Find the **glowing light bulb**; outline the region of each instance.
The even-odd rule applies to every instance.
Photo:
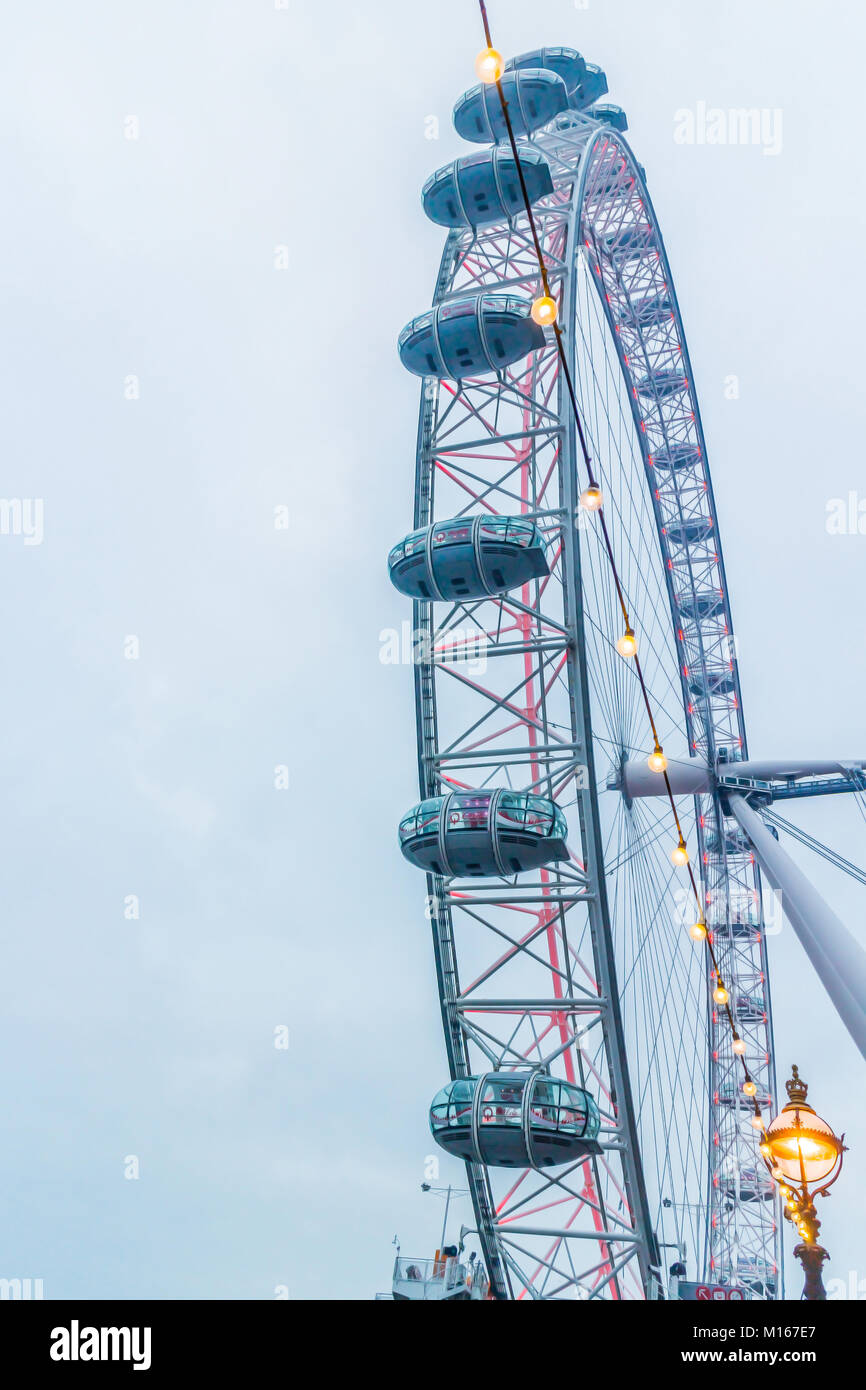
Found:
[[[689,929],[689,934],[692,939],[696,941],[700,941],[706,939],[708,934],[706,924],[701,921],[693,924]]]
[[[785,1176],[782,1169],[776,1166],[771,1169],[771,1176],[777,1181]],[[783,1187],[780,1189],[783,1196],[787,1194],[787,1189]]]
[[[533,301],[531,308],[531,316],[534,322],[541,326],[548,326],[553,324],[557,317],[557,306],[555,301],[552,297],[544,295]]]
[[[757,1085],[751,1080],[744,1082],[742,1088],[745,1095],[752,1097],[757,1094]]]
[[[647,760],[649,769],[654,772],[663,773],[667,767],[667,759],[660,745],[656,744],[653,752]]]
[[[743,1056],[746,1051],[746,1044],[744,1040],[738,1037],[732,1042],[732,1051],[737,1055]]]
[[[635,636],[631,628],[627,627],[626,631],[618,640],[616,644],[618,652],[625,658],[630,658],[636,655],[637,649],[637,644]]]
[[[754,1114],[751,1118],[750,1122],[753,1128],[759,1130],[763,1130],[764,1127],[762,1117],[758,1114]]]
[[[477,76],[482,83],[491,84],[497,82],[502,76],[504,69],[504,64],[501,53],[489,46],[479,53],[475,61],[475,71]]]
[[[580,495],[580,504],[586,511],[596,511],[600,509],[603,503],[603,496],[600,487],[596,484],[590,484]]]
[[[713,998],[717,1004],[722,1005],[727,1004],[729,997],[729,993],[722,983],[721,983],[713,990]]]
[[[759,1145],[759,1149],[762,1154],[766,1157],[770,1157],[772,1152],[769,1144],[765,1142]]]
[[[689,860],[689,855],[684,840],[681,838],[678,844],[671,853],[671,861],[675,866],[682,867],[688,864]]]

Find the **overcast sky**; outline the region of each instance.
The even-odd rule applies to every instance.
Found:
[[[394,1232],[407,1254],[426,1256],[438,1242],[442,1205],[419,1191],[430,1141],[426,1104],[447,1076],[422,878],[397,853],[395,824],[417,792],[411,668],[381,664],[379,634],[410,616],[385,576],[386,551],[411,524],[418,383],[399,367],[394,344],[403,322],[429,305],[443,236],[419,208],[424,177],[459,152],[450,109],[472,76],[482,36],[474,0],[422,4],[247,0],[46,0],[6,10],[0,57],[4,214],[0,227],[3,498],[42,499],[42,537],[0,535],[4,661],[0,762],[2,768],[4,965],[0,1001],[4,1078],[0,1187],[4,1195],[2,1277],[43,1278],[45,1297],[265,1297],[365,1298],[389,1285]],[[866,493],[862,440],[863,50],[866,22],[852,0],[827,12],[798,0],[656,3],[633,0],[490,0],[495,39],[506,55],[545,43],[569,43],[605,68],[648,180],[674,268],[704,419],[730,585],[752,755],[865,756],[863,598],[866,535],[827,533],[827,503]],[[798,1062],[819,1112],[849,1135],[848,1168],[821,1214],[834,1278],[866,1280],[864,1069],[787,926],[771,943],[779,1080]],[[745,106],[767,110],[767,140],[743,146],[678,143],[683,111]],[[847,799],[806,802],[790,816],[866,864],[866,827]],[[803,850],[802,861],[863,942],[864,892]],[[442,1182],[464,1176],[442,1156]]]

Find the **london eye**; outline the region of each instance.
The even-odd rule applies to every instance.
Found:
[[[763,1299],[783,1298],[780,1203],[760,1145],[777,1089],[761,872],[790,890],[767,808],[779,797],[862,790],[863,764],[757,763],[750,759],[724,559],[707,449],[674,279],[644,171],[626,140],[626,112],[608,101],[605,73],[570,47],[549,47],[518,55],[457,99],[453,122],[468,151],[430,176],[423,189],[424,213],[447,232],[431,305],[409,321],[398,338],[402,365],[422,380],[412,521],[387,557],[392,582],[414,605],[418,794],[398,823],[401,853],[424,874],[449,1075],[428,1108],[433,1139],[464,1162],[491,1296],[503,1299],[625,1300],[660,1297],[668,1266]],[[862,1005],[845,1003],[839,981],[847,944],[827,922],[816,967],[862,1048]]]

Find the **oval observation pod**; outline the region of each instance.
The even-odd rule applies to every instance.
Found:
[[[660,369],[636,382],[636,386],[639,393],[646,398],[657,397],[661,399],[668,399],[673,396],[688,389],[689,383],[685,373],[676,369]]]
[[[766,1171],[759,1173],[753,1168],[743,1168],[738,1171],[729,1167],[720,1174],[719,1185],[724,1194],[734,1200],[750,1201],[772,1200],[776,1190],[775,1183]]]
[[[749,921],[740,919],[715,924],[712,929],[714,937],[718,937],[724,940],[738,941],[745,940],[755,942],[760,941],[761,933],[759,924],[755,921]]]
[[[739,994],[736,999],[734,1005],[734,1013],[739,1020],[748,1022],[763,1021],[766,1016],[763,996],[758,994]]]
[[[697,697],[710,696],[727,696],[733,694],[736,689],[736,683],[733,673],[728,669],[717,671],[710,671],[704,677],[701,673],[689,680],[688,687],[691,693]]]
[[[725,1106],[733,1106],[740,1105],[752,1111],[755,1100],[762,1109],[768,1108],[771,1104],[770,1097],[766,1089],[759,1090],[754,1098],[745,1095],[738,1083],[731,1081],[725,1081],[720,1086],[715,1098],[717,1104]]]
[[[628,128],[628,123],[625,111],[619,105],[595,103],[587,109],[586,114],[592,118],[622,133],[626,132]]]
[[[739,1254],[736,1258],[736,1265],[731,1277],[734,1282],[752,1290],[762,1297],[775,1298],[777,1278],[777,1266],[761,1257]]]
[[[468,154],[439,169],[423,184],[422,195],[424,210],[429,219],[438,225],[450,227],[466,226],[475,227],[514,217],[526,211],[516,163],[509,147],[498,147]],[[520,152],[520,164],[531,205],[553,192],[553,180],[547,160],[539,151],[527,149]]]
[[[681,614],[691,621],[704,621],[724,614],[724,600],[719,590],[707,590],[693,595],[689,594],[676,598],[677,606]]]
[[[606,74],[599,65],[587,62],[585,66],[586,70],[579,86],[570,97],[570,104],[576,109],[585,110],[609,92]]]
[[[702,454],[698,445],[686,443],[673,445],[652,455],[650,461],[654,467],[663,471],[680,472],[693,468],[698,467],[702,464]]]
[[[569,96],[579,89],[585,78],[587,70],[587,64],[579,52],[572,48],[561,46],[546,46],[517,55],[506,62],[505,68],[506,72],[519,71],[530,69],[544,69],[555,73],[561,78]]]
[[[616,162],[616,166],[611,173],[609,164],[606,169],[597,169],[592,172],[587,181],[585,192],[586,199],[591,202],[608,197],[615,192],[620,195],[631,191],[634,181],[626,162],[622,160]]]
[[[548,123],[568,106],[568,93],[564,82],[555,72],[538,69],[504,71],[501,83],[515,137],[528,136]],[[456,103],[453,114],[453,123],[458,134],[464,139],[477,143],[496,143],[507,140],[508,136],[496,85],[483,83],[468,90]]]
[[[686,520],[670,522],[663,528],[663,532],[670,543],[678,546],[698,544],[707,541],[713,533],[713,522],[711,518],[705,517],[698,517]]]
[[[542,533],[533,521],[517,517],[477,515],[442,521],[413,532],[391,550],[387,560],[391,582],[403,594],[423,601],[477,598],[499,594],[549,573]]]
[[[415,375],[458,379],[498,372],[545,345],[544,331],[530,318],[531,302],[519,296],[484,293],[445,302],[411,320],[398,337],[398,350],[402,364]]]
[[[401,820],[398,833],[401,852],[409,862],[428,872],[446,876],[473,877],[504,877],[568,859],[566,818],[560,808],[548,798],[507,789],[457,791],[420,802]]]
[[[597,1141],[600,1125],[599,1110],[590,1093],[575,1085],[538,1072],[498,1071],[478,1077],[461,1078],[450,1082],[435,1096],[430,1108],[430,1127],[434,1140],[447,1152],[465,1160],[505,1167],[547,1167],[565,1164],[602,1150]]]
[[[620,264],[636,259],[650,252],[656,253],[653,228],[648,224],[642,222],[606,237],[605,244],[606,253],[615,263]]]
[[[666,293],[646,296],[640,299],[630,301],[617,316],[620,323],[630,323],[634,322],[641,326],[648,326],[660,319],[668,319],[673,316],[674,306],[672,297]]]
[[[707,850],[711,853],[718,854],[723,852],[727,855],[754,854],[753,844],[744,830],[738,827],[727,831],[721,837],[715,833],[708,834],[706,841]]]

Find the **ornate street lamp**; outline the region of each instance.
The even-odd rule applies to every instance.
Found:
[[[806,1103],[807,1085],[799,1076],[797,1065],[792,1067],[792,1079],[785,1082],[789,1102],[767,1128],[760,1148],[772,1176],[780,1185],[784,1216],[796,1226],[802,1241],[793,1252],[803,1265],[805,1276],[803,1299],[824,1301],[826,1294],[822,1279],[822,1263],[830,1256],[818,1242],[820,1225],[814,1204],[815,1197],[824,1195],[840,1173],[845,1149],[844,1136],[837,1137],[831,1127]]]

